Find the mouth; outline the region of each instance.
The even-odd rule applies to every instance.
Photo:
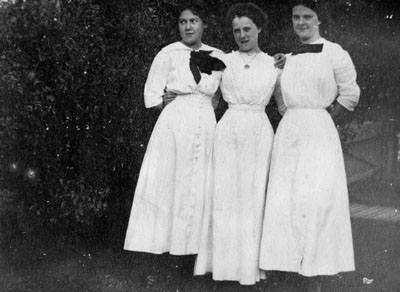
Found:
[[[297,27],[298,32],[299,31],[303,31],[307,30],[307,27]]]

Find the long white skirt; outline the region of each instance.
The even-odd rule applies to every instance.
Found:
[[[166,252],[177,255],[197,254],[199,245],[205,193],[205,181],[211,158],[212,145],[216,122],[214,113],[209,97],[195,95],[179,96],[171,103],[164,108],[153,130],[143,162],[137,184],[130,217],[125,240],[124,249],[159,254]]]
[[[244,285],[251,285],[260,280],[262,274],[259,268],[259,254],[268,172],[273,139],[273,130],[263,109],[256,111],[251,111],[228,109],[217,126],[213,155],[213,165],[207,188],[207,195],[201,244],[195,267],[195,275],[201,275],[212,271],[214,280],[223,280],[238,281]]]
[[[306,276],[331,275],[341,272],[354,270],[354,259],[347,186],[342,150],[338,134],[330,115],[323,109],[289,109],[281,121],[276,134],[274,142],[263,229],[260,263],[261,269],[296,272]]]

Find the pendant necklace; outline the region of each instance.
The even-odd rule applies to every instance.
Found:
[[[250,60],[246,63],[246,62],[243,56],[244,53],[239,52],[239,56],[240,55],[242,60],[244,64],[244,68],[247,69],[251,68],[250,67],[250,64],[257,56],[259,52],[256,52]],[[250,56],[252,55],[248,54],[246,55]]]

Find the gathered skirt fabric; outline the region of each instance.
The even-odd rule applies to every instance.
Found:
[[[166,252],[176,255],[197,254],[200,240],[201,226],[201,220],[203,213],[205,190],[205,182],[211,158],[211,153],[216,121],[209,97],[198,95],[177,96],[178,97],[163,109],[155,126],[150,139],[140,172],[136,188],[125,240],[124,249],[159,254]]]
[[[215,137],[212,168],[209,175],[200,250],[195,265],[195,275],[201,275],[211,271],[214,280],[221,280],[238,281],[243,285],[251,285],[260,280],[262,273],[259,268],[259,255],[266,190],[271,151],[273,140],[273,130],[263,109],[258,111],[229,109],[218,124]]]
[[[261,269],[296,272],[305,276],[328,275],[355,270],[347,186],[342,150],[337,130],[329,114],[323,109],[288,109],[280,123],[276,134],[273,148],[261,246],[260,265]]]

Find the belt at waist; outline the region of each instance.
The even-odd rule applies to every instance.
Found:
[[[260,105],[242,104],[229,104],[229,109],[243,111],[265,111],[265,105]]]
[[[286,110],[301,110],[308,111],[317,110],[326,111],[326,108],[318,107],[308,107],[294,106],[290,106],[286,108],[288,109]]]
[[[189,101],[205,103],[211,103],[211,97],[203,94],[197,93],[191,93],[187,94],[179,94],[176,96],[176,100]]]

